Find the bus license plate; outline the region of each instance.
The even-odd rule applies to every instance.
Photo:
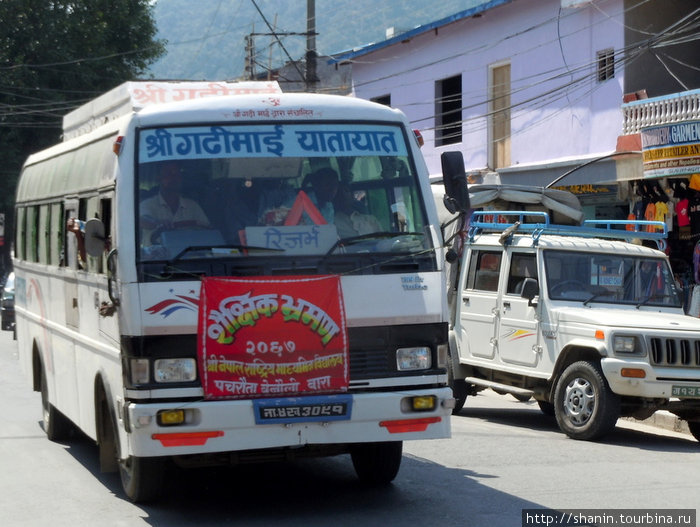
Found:
[[[700,398],[700,386],[677,386],[675,384],[672,388],[672,396],[675,397]]]
[[[299,422],[320,422],[346,420],[351,419],[352,403],[352,395],[344,394],[340,395],[314,396],[267,399],[253,400],[256,424],[294,423]]]

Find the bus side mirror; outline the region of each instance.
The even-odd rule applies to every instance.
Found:
[[[539,288],[538,281],[533,278],[525,278],[524,281],[521,293],[521,297],[526,299],[529,301],[528,305],[532,306],[537,304],[533,300],[539,293]]]
[[[84,234],[85,242],[85,249],[88,255],[93,257],[97,257],[101,256],[105,249],[105,227],[101,220],[93,218],[86,221]]]
[[[468,188],[462,153],[458,151],[451,151],[441,153],[441,161],[443,177],[443,182],[446,194],[443,199],[446,209],[453,214],[458,212],[463,213],[468,213],[470,206]]]

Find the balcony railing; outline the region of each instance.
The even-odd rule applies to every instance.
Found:
[[[623,134],[632,134],[639,133],[644,127],[696,120],[700,120],[700,89],[652,98],[639,100],[623,104],[622,109],[624,117],[623,126]]]

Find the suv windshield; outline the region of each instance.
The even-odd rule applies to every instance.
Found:
[[[550,299],[580,301],[586,304],[594,302],[612,304],[627,304],[639,307],[645,305],[654,306],[681,307],[682,300],[667,261],[663,259],[637,256],[621,256],[614,254],[546,250],[544,256],[547,289]]]
[[[177,127],[140,130],[137,175],[137,197],[138,253],[141,261],[231,258],[302,256],[331,257],[338,254],[383,252],[414,253],[430,248],[425,212],[421,204],[414,166],[402,127],[383,124],[352,123],[296,124],[291,123]]]

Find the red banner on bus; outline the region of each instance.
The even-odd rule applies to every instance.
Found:
[[[331,393],[347,391],[349,375],[348,370],[348,343],[340,279],[337,275],[316,277],[234,278],[203,278],[200,296],[198,336],[198,363],[206,399],[272,397],[287,396],[305,393]]]

